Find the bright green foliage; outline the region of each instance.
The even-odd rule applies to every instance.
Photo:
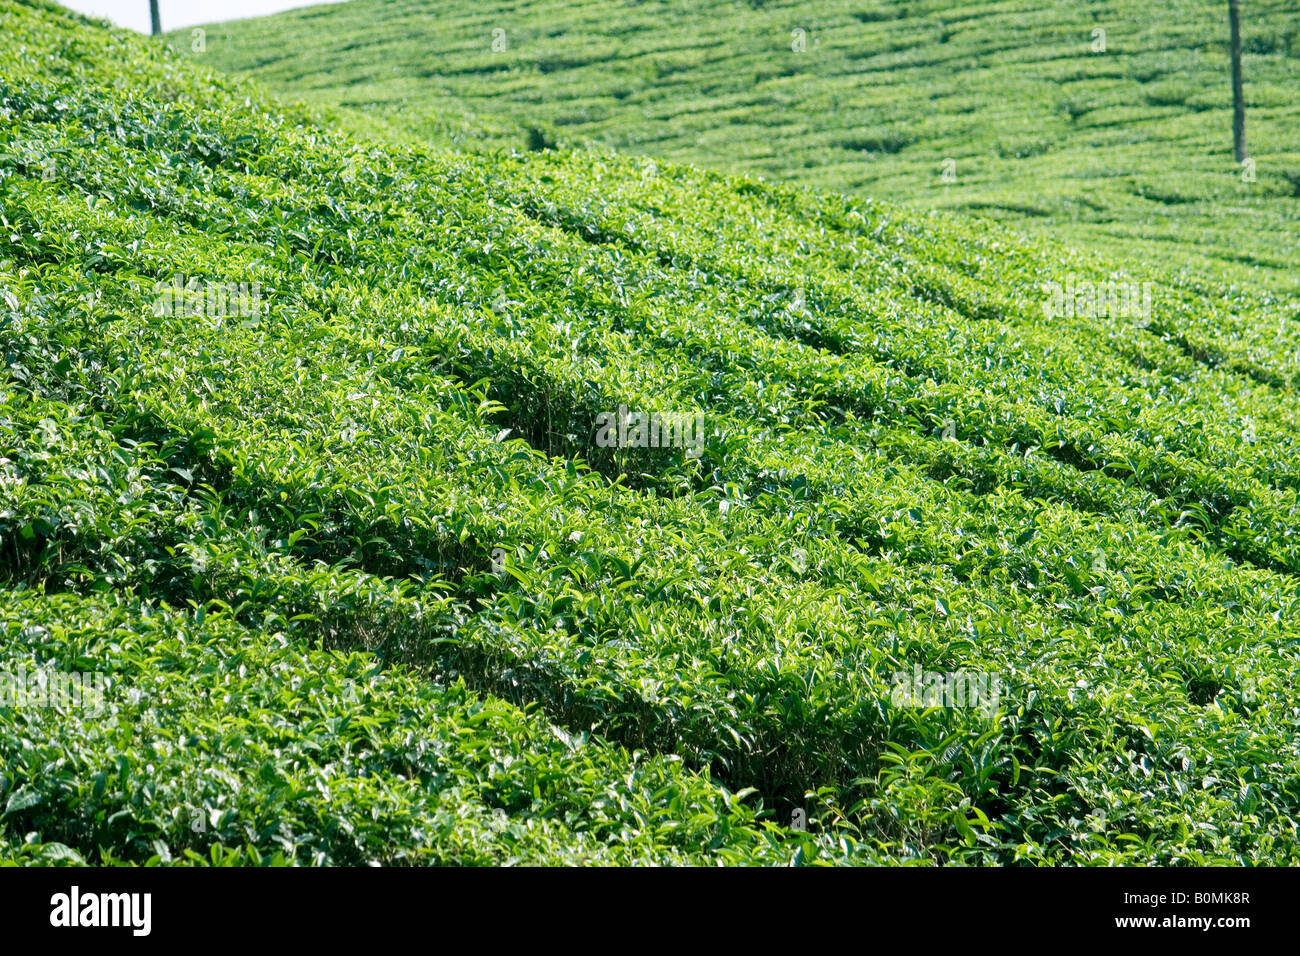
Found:
[[[1292,312],[1269,294],[1074,251],[998,227],[683,167],[581,152],[472,155],[361,141],[270,103],[246,83],[215,77],[146,40],[87,26],[62,13],[0,0],[0,664],[107,675],[106,711],[0,706],[0,853],[17,862],[112,862],[1297,863],[1300,715],[1296,712],[1300,341]],[[619,407],[703,413],[709,435],[700,453],[597,445],[596,416]],[[1042,284],[1066,276],[1154,283],[1151,319],[1044,317]],[[995,710],[900,704],[893,675],[914,670],[998,673],[1007,683]],[[157,315],[158,286],[176,275],[261,288],[258,311]]]
[[[439,0],[355,0],[207,27],[201,55],[188,28],[168,36],[178,50],[216,69],[246,71],[271,88],[328,108],[344,107],[344,120],[364,130],[476,149],[487,143],[521,148],[594,143],[665,159],[736,170],[931,207],[967,210],[1075,241],[1103,241],[1112,254],[1300,293],[1300,29],[1291,0],[1258,0],[1242,10],[1248,142],[1255,181],[1233,161],[1227,9],[1223,2],[1118,0],[654,0]]]

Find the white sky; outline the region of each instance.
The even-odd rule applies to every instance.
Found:
[[[299,7],[312,5],[322,0],[159,0],[161,27],[165,31],[192,25],[259,16]],[[149,0],[58,0],[65,6],[81,13],[106,19],[119,26],[145,33],[150,33]]]

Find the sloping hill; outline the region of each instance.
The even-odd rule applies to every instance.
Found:
[[[754,173],[925,206],[964,209],[1105,248],[1115,261],[1154,261],[1300,294],[1300,17],[1287,0],[1252,1],[1243,8],[1248,135],[1257,181],[1246,184],[1232,157],[1226,6],[1204,0],[1063,2],[1056,0],[796,0],[707,0],[686,4],[657,0],[444,0],[353,0],[345,4],[208,27],[202,60],[226,71],[246,71],[272,89],[322,105],[345,105],[362,127],[462,146],[593,142],[661,158]],[[192,51],[189,30],[173,36],[180,51]]]
[[[1115,264],[996,227],[641,159],[557,152],[485,157],[366,142],[269,103],[254,87],[197,68],[145,39],[97,28],[45,7],[0,0],[0,670],[45,675],[0,710],[0,853],[12,860],[387,862],[1297,862],[1300,736],[1296,709],[1300,338],[1293,316],[1268,295]],[[1116,280],[1152,283],[1150,315],[1044,314],[1044,287]],[[599,425],[620,408],[680,415],[677,445],[654,449]],[[102,714],[40,689],[67,672],[103,674]]]

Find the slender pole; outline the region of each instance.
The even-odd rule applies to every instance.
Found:
[[[1245,136],[1245,112],[1242,75],[1238,0],[1228,0],[1231,39],[1230,44],[1234,111],[1233,122],[1234,147],[1236,161],[1241,164],[1247,157],[1247,152]]]
[[[152,35],[157,36],[162,33],[158,0],[150,0],[150,7]]]

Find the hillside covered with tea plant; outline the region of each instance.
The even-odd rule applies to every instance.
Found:
[[[189,28],[168,36],[177,50],[225,71],[245,71],[268,89],[341,110],[340,118],[359,129],[466,149],[587,144],[935,208],[967,211],[1077,243],[1103,243],[1115,259],[1143,260],[1300,296],[1300,18],[1291,0],[1242,0],[1242,22],[1248,146],[1255,165],[1248,183],[1233,157],[1227,6],[1223,2],[1114,0],[699,0],[686,4],[663,0],[354,0],[206,27],[200,48]]]
[[[90,24],[44,3],[0,2],[0,674],[99,673],[106,689],[94,709],[34,693],[0,705],[0,860],[21,863],[964,863],[1299,863],[1300,717],[1296,704],[1300,554],[1300,325],[1272,295],[946,215],[637,158],[566,151],[479,155],[361,139],[139,37]],[[1151,282],[1150,316],[1044,315],[1044,283]],[[697,449],[599,443],[596,421],[621,407],[704,421]],[[1000,692],[973,708],[900,698],[898,674],[996,675]]]

